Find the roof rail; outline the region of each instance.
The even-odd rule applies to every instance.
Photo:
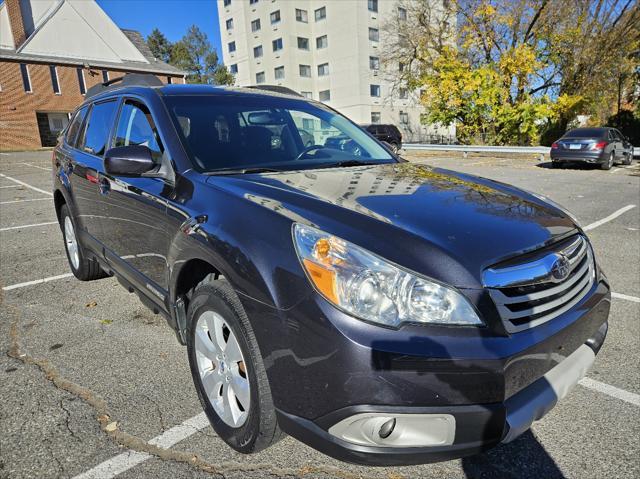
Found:
[[[292,95],[302,97],[302,95],[294,90],[290,88],[278,85],[265,85],[259,84],[261,85],[254,85],[246,86],[245,88],[255,89],[284,94]]]
[[[108,90],[114,87],[113,84],[119,84],[116,86],[163,86],[163,83],[156,75],[148,74],[128,73],[121,77],[114,78],[106,82],[97,84],[88,89],[85,95],[85,98],[89,98]]]

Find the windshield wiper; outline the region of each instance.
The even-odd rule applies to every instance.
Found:
[[[264,167],[252,167],[254,168],[230,169],[226,169],[214,171],[206,172],[204,174],[213,176],[226,175],[249,174],[258,173],[281,172],[282,170]]]
[[[383,164],[379,162],[375,162],[360,160],[346,160],[343,161],[321,165],[319,166],[322,168],[346,167],[359,166],[376,165]]]

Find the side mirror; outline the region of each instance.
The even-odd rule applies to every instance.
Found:
[[[148,147],[140,145],[130,145],[128,146],[116,147],[112,148],[106,152],[104,160],[104,166],[107,173],[115,176],[132,177],[140,176],[144,174],[153,171],[157,166],[153,160],[151,152]]]

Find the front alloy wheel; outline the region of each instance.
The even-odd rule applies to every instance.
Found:
[[[246,371],[245,360],[235,335],[221,315],[213,311],[204,311],[197,320],[195,335],[195,352],[201,381],[211,405],[220,418],[228,425],[235,428],[242,426],[246,421],[250,405],[250,385]]]
[[[276,413],[265,368],[251,324],[237,295],[229,283],[222,279],[216,279],[211,273],[188,293],[189,303],[187,313],[187,345],[190,368],[198,396],[208,419],[220,438],[237,451],[244,453],[251,453],[259,451],[278,441],[282,436],[277,421]]]

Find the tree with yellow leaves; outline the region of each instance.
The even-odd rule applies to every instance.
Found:
[[[632,73],[638,70],[637,51],[640,44],[640,12],[637,2],[630,0],[515,0],[508,2],[488,0],[464,0],[436,2],[429,0],[400,0],[399,5],[407,10],[408,16],[391,20],[385,27],[392,41],[385,47],[384,60],[395,84],[420,90],[425,110],[424,121],[428,123],[457,124],[458,139],[464,142],[481,142],[497,144],[534,144],[539,141],[541,132],[555,129],[563,131],[576,114],[592,114],[598,122],[610,114],[616,91],[634,89]],[[394,72],[396,64],[403,64],[402,72]]]

